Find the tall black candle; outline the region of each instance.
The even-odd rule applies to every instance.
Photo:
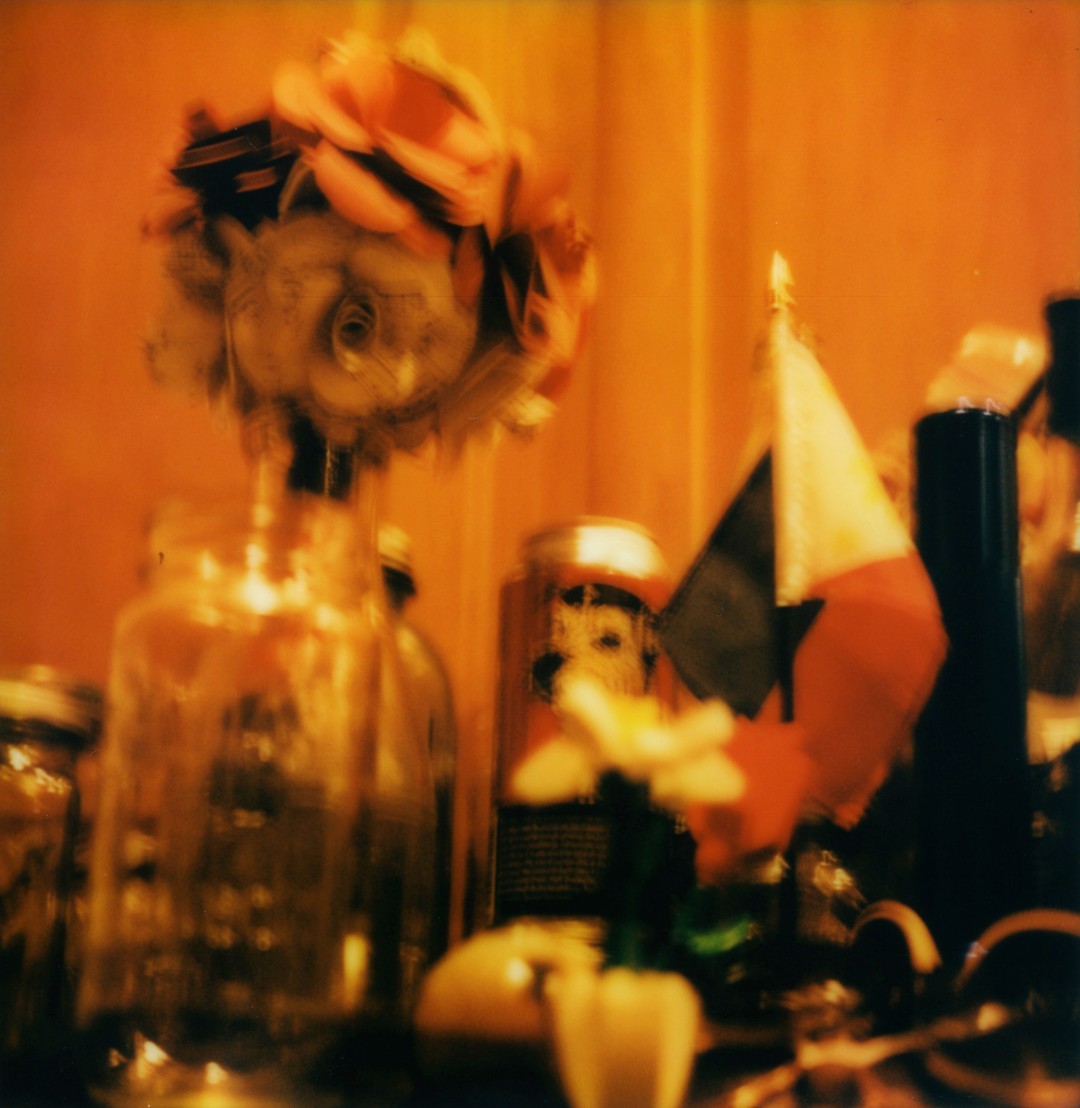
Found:
[[[1025,732],[1026,685],[1018,540],[1015,430],[1011,418],[998,411],[969,407],[930,414],[915,427],[916,537],[918,548],[937,592],[950,645],[948,655],[914,735],[918,850],[919,907],[947,962],[955,965],[983,929],[1000,917],[1030,905],[1030,808],[1027,791]]]

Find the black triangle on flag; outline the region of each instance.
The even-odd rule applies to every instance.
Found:
[[[698,698],[720,697],[736,712],[753,719],[771,690],[789,669],[795,650],[823,604],[816,600],[785,610],[781,621],[775,601],[775,532],[773,512],[771,451],[765,453],[740,489],[659,616],[659,630],[662,646],[688,689]]]

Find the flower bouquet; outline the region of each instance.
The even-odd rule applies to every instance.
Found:
[[[145,220],[145,231],[167,243],[165,300],[146,340],[150,366],[157,380],[210,397],[242,416],[265,404],[288,408],[336,445],[356,448],[367,461],[382,462],[393,448],[414,448],[433,431],[457,446],[470,431],[498,423],[522,431],[542,423],[580,348],[596,285],[592,241],[566,200],[567,174],[543,162],[526,135],[501,125],[484,91],[470,75],[445,63],[428,37],[413,31],[392,49],[355,34],[330,44],[316,64],[286,63],[274,78],[270,111],[262,117],[226,127],[203,105],[189,111],[183,145],[168,171],[162,193]]]
[[[698,703],[677,715],[667,715],[657,698],[616,694],[587,677],[567,680],[557,704],[564,731],[530,755],[514,773],[513,792],[526,803],[546,806],[593,793],[610,818],[610,842],[601,893],[603,908],[601,966],[578,962],[549,974],[546,989],[557,1061],[566,1092],[575,1105],[676,1106],[685,1094],[699,1040],[701,1001],[691,981],[671,968],[681,961],[669,914],[657,910],[653,894],[658,868],[664,865],[672,815],[686,819],[697,843],[696,867],[701,880],[722,882],[747,853],[784,842],[790,834],[807,772],[797,727],[740,721],[719,698]],[[793,768],[771,775],[759,772],[762,757]]]

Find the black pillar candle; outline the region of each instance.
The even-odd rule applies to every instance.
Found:
[[[926,415],[915,428],[916,536],[918,548],[937,592],[950,645],[948,655],[914,735],[918,849],[919,908],[948,962],[955,965],[984,928],[1006,914],[1030,906],[1030,805],[1028,800],[1025,718],[1026,685],[1018,540],[1015,432],[1012,420],[1001,412],[978,408],[962,408]]]

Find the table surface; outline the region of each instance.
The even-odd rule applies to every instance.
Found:
[[[914,1051],[885,1059],[880,1064],[859,1070],[827,1065],[802,1073],[793,1066],[794,1051],[781,1045],[717,1046],[699,1054],[685,1108],[798,1108],[802,1106],[863,1105],[878,1108],[947,1108],[964,1105],[997,1104],[1022,1108],[1035,1104],[1047,1108],[1073,1108],[1080,1103],[1080,1037],[1075,1044],[1076,1068],[1050,1082],[1029,1033],[1018,1038],[988,1043],[977,1060],[985,1066],[968,1071],[966,1083],[942,1083],[932,1075],[925,1052]],[[524,1058],[508,1054],[501,1063],[477,1065],[478,1056],[464,1051],[455,1072],[437,1072],[422,1076],[397,1070],[378,1075],[344,1072],[334,1086],[344,1108],[566,1108],[553,1068],[539,1055]],[[0,1102],[8,1108],[85,1108],[94,1103],[82,1088],[73,1052],[57,1052],[47,1063],[0,1075]],[[297,1098],[297,1108],[305,1108],[303,1098]]]

